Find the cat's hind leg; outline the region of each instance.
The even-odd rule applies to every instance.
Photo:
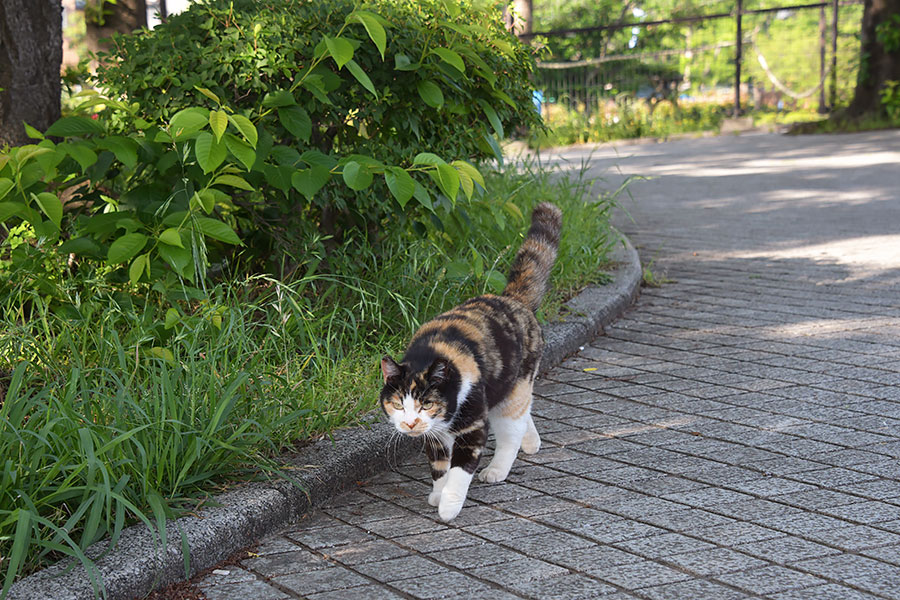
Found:
[[[530,409],[532,398],[533,378],[529,378],[518,381],[507,399],[492,409],[489,413],[490,428],[494,431],[496,445],[494,455],[489,465],[479,473],[479,480],[486,482],[498,482],[506,479],[520,449],[525,444],[524,439],[528,437],[528,449],[536,450],[533,443],[537,434],[530,416]],[[533,430],[534,436],[529,436]],[[537,437],[538,447],[540,441]]]
[[[522,439],[521,450],[527,454],[534,454],[538,452],[541,446],[541,440],[529,411],[526,427],[526,431]]]

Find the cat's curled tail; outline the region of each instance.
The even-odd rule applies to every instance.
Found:
[[[559,208],[549,203],[540,203],[533,209],[531,226],[525,239],[517,253],[510,270],[509,279],[502,295],[519,301],[533,311],[537,311],[546,292],[551,270],[556,259],[562,222],[562,214]]]

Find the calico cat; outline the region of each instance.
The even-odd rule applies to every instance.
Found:
[[[535,316],[546,290],[551,269],[556,259],[561,227],[561,211],[550,203],[540,203],[533,211],[530,229],[512,264],[508,283],[501,295],[484,295],[471,299],[422,325],[415,333],[401,361],[385,356],[381,362],[384,385],[380,395],[381,406],[398,431],[412,437],[424,436],[426,453],[430,462],[433,486],[427,502],[437,507],[440,518],[447,522],[459,514],[487,439],[489,426],[494,430],[497,449],[489,465],[479,473],[479,479],[486,482],[503,481],[507,476],[520,448],[528,454],[538,452],[541,441],[530,414],[533,386],[543,348],[542,332]]]

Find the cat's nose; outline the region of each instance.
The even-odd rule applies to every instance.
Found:
[[[412,422],[406,421],[404,423],[410,430],[414,428],[420,421],[420,419],[419,418],[415,418]]]

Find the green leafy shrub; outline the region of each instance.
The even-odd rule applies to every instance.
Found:
[[[477,161],[500,154],[495,139],[513,128],[537,124],[528,81],[534,65],[531,52],[503,28],[500,7],[481,8],[455,0],[398,0],[370,3],[348,0],[298,3],[292,0],[214,0],[197,4],[155,30],[116,39],[116,51],[98,71],[99,83],[112,95],[137,105],[143,118],[166,120],[187,106],[199,105],[215,111],[223,102],[258,126],[262,150],[274,158],[247,178],[258,192],[243,200],[260,224],[251,247],[296,251],[295,238],[314,224],[316,232],[341,243],[348,228],[366,229],[370,238],[391,218],[391,228],[403,227],[431,212],[442,219],[453,206],[459,186],[470,198],[474,187],[470,173],[427,159],[445,202],[436,208],[437,197],[396,170],[380,164],[410,164],[425,149],[451,160]],[[342,174],[351,190],[320,189],[336,157],[358,155],[376,158],[355,161]],[[383,170],[386,177],[371,180]]]

